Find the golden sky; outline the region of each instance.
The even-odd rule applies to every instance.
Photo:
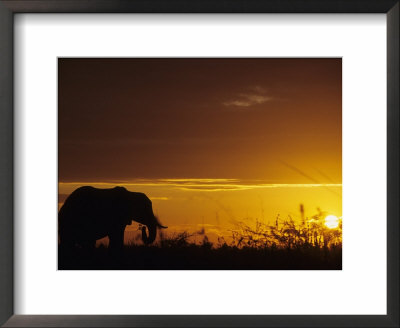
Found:
[[[124,184],[129,190],[146,192],[153,200],[154,207],[162,222],[170,226],[208,224],[224,228],[234,221],[252,217],[274,218],[278,213],[299,215],[299,204],[304,202],[312,215],[317,207],[341,217],[342,145],[342,76],[341,59],[86,59],[70,59],[59,59],[59,185],[60,203],[76,186],[93,185],[108,187]]]

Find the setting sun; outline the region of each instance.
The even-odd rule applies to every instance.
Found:
[[[331,229],[333,229],[337,228],[339,224],[339,218],[333,215],[330,215],[325,218],[325,226]]]

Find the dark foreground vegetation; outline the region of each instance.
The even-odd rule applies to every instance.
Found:
[[[312,247],[300,249],[253,248],[247,247],[238,248],[234,246],[224,246],[217,248],[212,248],[206,245],[199,245],[191,244],[183,247],[175,246],[169,247],[147,246],[126,246],[121,254],[113,254],[105,247],[101,247],[90,250],[76,250],[72,253],[66,254],[59,253],[59,269],[74,270],[172,270],[251,270],[255,269],[264,270],[340,270],[342,266],[342,256],[341,247],[333,247],[328,249]]]
[[[342,226],[341,221],[337,228],[331,229],[324,224],[324,213],[320,213],[310,218],[303,218],[298,225],[290,218],[282,220],[278,217],[273,225],[264,224],[257,221],[251,226],[241,223],[231,232],[232,236],[228,243],[221,237],[215,245],[209,241],[204,230],[191,234],[187,232],[177,233],[167,236],[162,234],[157,242],[151,246],[136,244],[125,245],[123,250],[117,252],[102,246],[91,249],[77,249],[67,252],[59,251],[59,269],[72,270],[216,270],[342,270]],[[193,236],[201,237],[201,243],[193,240]]]

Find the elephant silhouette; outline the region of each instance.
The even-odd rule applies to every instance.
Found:
[[[95,247],[96,240],[109,236],[109,249],[123,249],[124,232],[127,225],[131,225],[133,220],[143,225],[142,230],[142,239],[145,244],[149,244],[155,241],[157,232],[157,228],[168,228],[160,224],[153,212],[151,200],[143,193],[137,192],[130,192],[126,188],[118,186],[110,189],[100,189],[89,186],[85,186],[77,189],[70,194],[60,209],[58,219],[59,236],[60,246],[68,249],[76,247],[89,248]],[[148,230],[148,236],[146,232],[146,226]]]

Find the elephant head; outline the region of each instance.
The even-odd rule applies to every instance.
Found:
[[[131,192],[122,187],[116,187],[117,191],[121,194],[125,195],[121,198],[125,201],[123,207],[125,207],[126,211],[124,214],[124,219],[127,225],[131,225],[133,220],[143,225],[142,229],[142,239],[145,244],[151,244],[156,238],[157,232],[157,228],[162,228],[164,229],[168,227],[162,225],[154,214],[153,212],[151,200],[143,193],[137,192]],[[146,231],[147,226],[148,235]]]

